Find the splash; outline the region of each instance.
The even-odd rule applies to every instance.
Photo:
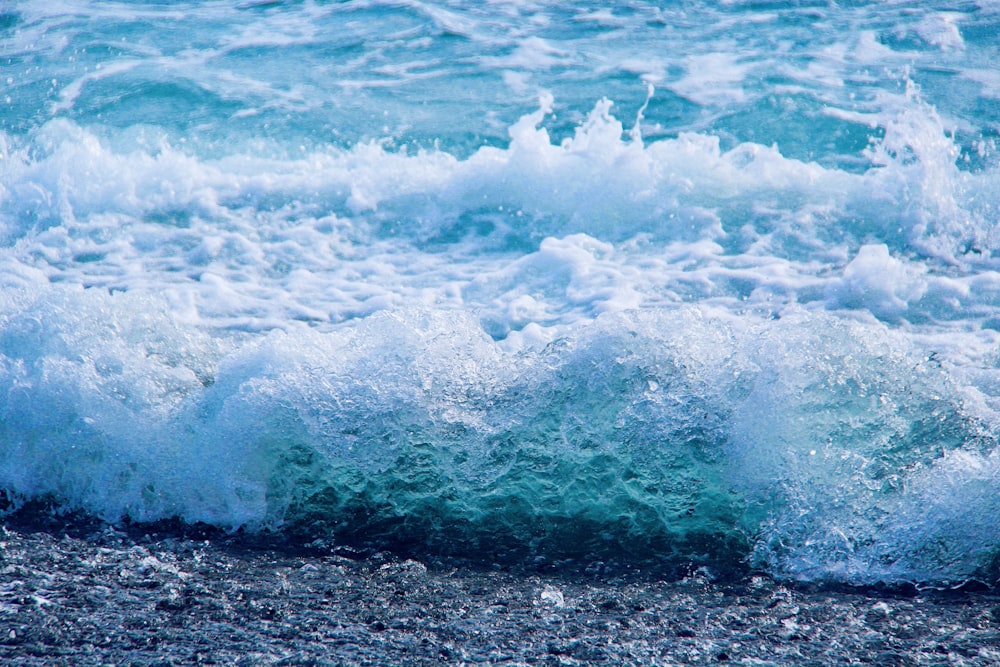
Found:
[[[641,2],[607,10],[531,4],[291,3],[114,8],[16,2],[0,19],[0,366],[0,490],[15,507],[36,500],[118,521],[177,519],[239,530],[328,538],[495,562],[616,560],[630,566],[745,572],[750,567],[798,580],[945,585],[998,578],[996,426],[1000,421],[1000,267],[997,262],[996,13],[986,7],[927,12],[908,3],[835,7],[697,3],[668,8]]]

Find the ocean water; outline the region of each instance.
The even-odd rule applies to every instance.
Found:
[[[369,542],[485,561],[607,561],[736,572],[754,569],[798,581],[945,586],[1000,576],[1000,3],[887,1],[465,2],[434,0],[105,2],[8,0],[0,3],[0,490],[11,508],[34,500],[114,521],[177,519],[220,527]]]

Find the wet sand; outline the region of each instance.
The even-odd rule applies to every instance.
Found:
[[[759,576],[722,584],[697,573],[679,581],[663,581],[638,573],[616,576],[527,572],[409,560],[386,553],[367,553],[321,545],[282,547],[206,532],[117,528],[95,523],[27,520],[23,516],[5,519],[0,536],[0,665],[417,665],[478,663],[508,665],[851,665],[1000,665],[1000,597],[994,592],[874,592],[799,589]]]

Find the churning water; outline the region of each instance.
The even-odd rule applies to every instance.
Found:
[[[408,545],[469,558],[615,558],[726,569],[763,568],[776,576],[811,581],[945,584],[998,577],[1000,540],[1000,3],[706,1],[591,3],[426,0],[112,2],[14,0],[0,3],[0,489],[14,505],[36,499],[114,520],[180,519],[233,529],[295,531]]]

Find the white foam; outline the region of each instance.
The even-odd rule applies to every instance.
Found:
[[[957,150],[934,112],[918,101],[886,123],[885,137],[871,148],[869,172],[852,174],[784,157],[777,148],[745,143],[724,151],[717,136],[691,133],[648,143],[613,118],[610,101],[600,101],[573,136],[554,144],[542,125],[554,102],[550,97],[511,128],[509,148],[482,148],[463,160],[442,151],[391,151],[377,143],[309,153],[300,159],[237,153],[220,159],[200,158],[165,141],[124,150],[65,120],[51,121],[24,147],[9,146],[0,167],[6,242],[3,273],[13,277],[39,271],[50,279],[152,292],[168,290],[183,303],[194,303],[206,322],[257,330],[303,322],[331,324],[403,303],[449,303],[468,308],[487,308],[500,331],[524,328],[524,308],[509,318],[501,313],[526,294],[535,300],[541,325],[568,324],[607,311],[715,295],[736,303],[755,291],[806,302],[823,298],[830,307],[862,308],[887,319],[909,318],[922,293],[919,264],[896,272],[892,257],[913,252],[950,263],[990,264],[998,241],[987,194],[999,187],[996,173],[966,174],[955,166]],[[600,268],[564,270],[542,260],[554,248],[586,238],[606,249],[592,256]],[[891,285],[878,291],[863,239],[882,238]],[[435,241],[470,215],[482,222],[484,232],[463,231],[446,244]],[[515,239],[530,252],[521,262],[505,253],[506,239]],[[787,263],[779,280],[758,269]],[[816,261],[825,262],[834,275],[818,279]],[[677,244],[664,261],[659,245]],[[840,226],[843,217],[855,219],[853,229]],[[420,249],[429,242],[439,249],[430,255]],[[816,296],[817,280],[828,285]]]
[[[549,69],[568,64],[570,54],[547,41],[539,37],[528,37],[518,41],[514,50],[507,56],[489,56],[481,58],[481,64],[500,69],[523,70],[532,71]]]
[[[750,65],[740,62],[738,57],[728,53],[710,53],[689,56],[685,58],[684,65],[687,72],[686,76],[679,80],[665,85],[673,92],[696,103],[705,105],[720,104],[736,104],[742,102],[746,97],[741,85],[750,69]]]
[[[928,43],[944,50],[963,49],[965,45],[960,32],[958,24],[965,16],[955,12],[937,12],[926,15],[915,28],[918,35]]]
[[[982,96],[992,99],[1000,99],[1000,74],[994,70],[986,69],[967,69],[961,73],[961,76],[980,84]]]
[[[119,75],[129,71],[140,65],[143,61],[135,59],[114,62],[105,66],[101,66],[93,72],[89,72],[79,77],[61,90],[59,101],[52,106],[52,113],[55,114],[72,109],[84,86],[92,82]]]
[[[950,452],[934,463],[918,471],[910,480],[897,506],[893,509],[891,522],[879,547],[878,560],[886,565],[874,571],[857,573],[874,582],[882,578],[918,581],[934,581],[941,586],[958,586],[965,583],[994,557],[1000,534],[994,519],[1000,511],[1000,454],[995,450],[987,454],[965,451]],[[952,573],[949,579],[940,580],[941,571]],[[868,563],[858,563],[862,568]]]
[[[927,289],[923,275],[924,267],[908,265],[890,256],[888,248],[885,244],[861,246],[857,255],[844,269],[842,280],[828,285],[828,300],[832,306],[859,307],[866,309],[884,320],[895,321],[906,314],[909,302],[921,298]]]
[[[981,474],[945,473],[956,463],[990,474],[981,455],[963,449],[940,459],[942,452],[955,448],[974,448],[977,427],[956,402],[947,378],[915,354],[905,335],[865,323],[850,323],[798,314],[762,331],[760,344],[751,354],[761,369],[745,402],[735,411],[732,440],[735,482],[749,494],[751,507],[758,501],[770,509],[747,515],[763,522],[755,557],[759,563],[805,580],[832,579],[854,583],[925,581],[931,571],[951,577],[972,577],[996,543],[996,532],[990,530],[980,536],[973,527],[988,516],[996,496],[994,488],[979,487]],[[976,490],[966,530],[946,537],[951,555],[930,550],[931,534],[914,539],[920,531],[950,531],[942,516],[917,518],[924,481],[965,485]],[[946,492],[940,487],[932,491],[942,513],[960,512],[962,493]],[[948,428],[926,430],[931,423],[948,424]],[[974,546],[967,556],[958,556],[964,546]]]

